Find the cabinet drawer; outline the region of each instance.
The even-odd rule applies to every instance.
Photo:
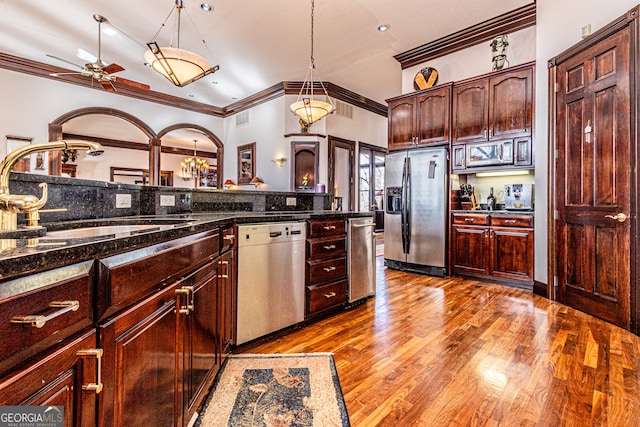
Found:
[[[169,284],[191,270],[217,257],[220,249],[220,238],[219,229],[205,232],[166,242],[117,255],[100,260],[98,266],[99,277],[97,289],[98,297],[96,318],[102,319],[111,314],[134,303],[157,289]]]
[[[345,220],[317,220],[309,221],[309,229],[308,238],[314,238],[337,235],[346,234],[346,226]]]
[[[31,357],[87,327],[93,324],[93,260],[2,283],[0,287],[0,321],[2,325],[0,329],[0,372],[4,372]]]
[[[456,224],[479,225],[489,225],[489,216],[484,214],[453,214],[453,223]]]
[[[307,241],[307,258],[310,259],[326,258],[345,254],[346,246],[346,237],[341,237],[337,238],[331,237],[322,239]]]
[[[307,262],[307,284],[310,285],[324,282],[337,279],[346,275],[346,256],[326,260],[310,261]]]
[[[533,228],[533,216],[527,215],[514,216],[508,215],[496,215],[491,217],[491,225],[496,226],[522,227],[523,228]]]
[[[313,285],[307,287],[307,314],[312,314],[319,311],[345,303],[346,302],[347,280],[342,280],[336,282],[323,285]]]

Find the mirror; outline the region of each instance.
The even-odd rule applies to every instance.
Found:
[[[318,142],[292,142],[291,159],[291,191],[314,192],[317,179],[318,165]]]

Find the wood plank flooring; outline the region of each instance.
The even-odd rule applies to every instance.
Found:
[[[355,308],[270,341],[241,347],[236,352],[271,353],[333,352],[352,426],[640,426],[640,338],[608,323],[520,289],[463,278],[437,278],[385,269],[379,256],[377,297]]]

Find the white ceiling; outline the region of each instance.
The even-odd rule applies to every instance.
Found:
[[[121,31],[114,36],[102,36],[102,60],[125,67],[117,76],[151,85],[152,90],[222,107],[283,81],[303,81],[310,59],[310,0],[209,0],[215,10],[208,13],[200,9],[201,0],[183,0],[187,15],[183,11],[180,47],[197,52],[220,67],[220,71],[183,88],[174,87],[170,82],[143,65],[143,55],[147,45],[174,6],[174,0],[0,0],[0,51],[30,59],[67,68],[73,67],[45,55],[50,54],[78,64],[89,62],[76,56],[79,48],[97,56],[97,24],[91,16],[97,13],[109,19],[102,29],[112,26]],[[530,0],[316,0],[314,54],[317,73],[322,80],[336,84],[380,103],[401,93],[401,67],[393,56],[535,1]],[[161,46],[168,43],[173,27],[169,22],[159,35],[158,41]],[[379,24],[390,24],[390,30],[383,33],[376,30]],[[200,44],[194,28],[203,36],[209,51]]]

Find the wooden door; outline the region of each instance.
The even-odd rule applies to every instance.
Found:
[[[96,330],[91,328],[72,339],[67,340],[63,346],[55,348],[41,357],[31,361],[19,370],[0,378],[0,406],[17,405],[27,406],[38,405],[64,407],[64,427],[76,427],[96,426],[96,409],[102,384],[97,381],[102,376],[97,373],[97,358],[102,356],[96,348]],[[30,423],[9,423],[4,425],[33,425]]]
[[[178,341],[183,336],[178,336],[176,332],[183,329],[184,315],[178,315],[181,298],[176,298],[177,283],[163,289],[121,313],[100,327],[100,344],[104,351],[102,369],[107,374],[103,376],[104,386],[99,414],[99,426],[168,426],[183,425],[182,414],[178,403],[182,388],[178,386],[179,370]]]
[[[534,232],[530,229],[506,228],[500,228],[492,227],[490,231],[491,263],[490,275],[533,282],[534,264]]]
[[[184,280],[177,290],[179,294],[178,313],[184,318],[184,328],[179,333],[182,337],[182,345],[180,353],[182,354],[182,397],[183,425],[187,425],[203,402],[220,364],[219,351],[220,341],[217,318],[218,292],[218,263],[214,261],[206,264]]]
[[[533,69],[530,67],[490,78],[489,87],[489,139],[497,140],[531,135],[533,100]]]
[[[429,145],[448,144],[450,141],[450,121],[451,99],[451,86],[447,86],[432,90],[424,94],[416,96],[416,128],[417,145]]]
[[[489,261],[490,257],[489,242],[489,227],[476,227],[452,226],[452,242],[453,266],[454,272],[462,272],[484,274],[489,274]]]
[[[452,143],[462,143],[478,141],[486,141],[488,138],[488,104],[489,100],[488,93],[488,79],[485,78],[454,86],[453,91],[453,128]]]
[[[630,219],[623,219],[622,215],[630,216],[630,94],[629,41],[629,29],[626,27],[613,35],[559,64],[556,71],[558,85],[556,131],[557,160],[556,165],[556,202],[558,217],[556,225],[558,298],[561,302],[625,328],[630,327]]]
[[[414,146],[415,128],[415,102],[413,97],[410,97],[388,102],[388,147],[390,150],[408,148]]]

